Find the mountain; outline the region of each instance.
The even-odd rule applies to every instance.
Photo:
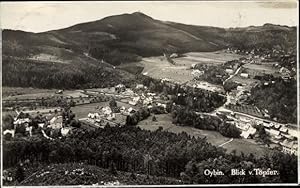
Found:
[[[296,27],[291,27],[268,24],[261,26],[253,26],[242,28],[229,28],[229,29],[213,27],[189,25],[171,22],[167,22],[154,19],[140,12],[136,12],[131,14],[125,14],[107,17],[100,20],[75,25],[67,28],[39,33],[33,33],[21,31],[5,30],[2,32],[3,40],[3,70],[8,72],[3,75],[3,85],[34,85],[38,87],[49,87],[49,84],[55,87],[60,78],[65,74],[72,76],[63,79],[68,80],[75,80],[79,83],[72,83],[64,82],[63,87],[68,86],[67,83],[72,87],[84,85],[86,88],[93,81],[94,86],[107,85],[102,83],[107,81],[107,75],[111,75],[111,82],[118,76],[120,78],[114,82],[130,82],[134,79],[133,75],[113,67],[119,65],[140,60],[141,57],[161,55],[164,53],[181,53],[193,51],[214,51],[230,47],[236,47],[241,49],[262,48],[269,48],[274,46],[278,46],[283,49],[292,48],[296,48]],[[33,75],[40,75],[41,70],[45,72],[51,81],[37,84],[35,80],[22,78],[21,75],[27,77],[28,71]],[[61,73],[55,77],[47,74],[51,72],[58,74],[57,71]],[[11,71],[17,72],[14,76],[10,75]],[[28,65],[35,68],[27,70]],[[94,71],[101,70],[99,74]],[[40,80],[40,76],[35,79]]]

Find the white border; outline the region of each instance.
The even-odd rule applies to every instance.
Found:
[[[277,186],[281,185],[288,186],[295,186],[299,185],[300,181],[300,162],[299,164],[300,158],[300,141],[298,138],[298,183],[268,183],[264,184],[260,183],[256,184],[257,183],[249,184],[197,184],[175,185],[129,185],[107,186],[102,186],[82,185],[60,186],[43,186],[44,187],[58,188],[65,187],[67,188],[72,187],[132,187],[200,187],[227,187],[231,186],[235,187],[240,186]],[[185,2],[185,3],[194,2],[205,2],[209,3],[220,2],[238,2],[242,3],[247,2],[257,2],[266,3],[277,2],[275,3],[284,2],[288,2],[293,0],[251,0],[225,0],[195,1],[193,0],[187,1],[131,1],[117,1],[29,1],[25,3],[42,3],[41,2],[50,4],[54,3],[58,4],[69,3],[79,3],[77,4],[84,3],[135,3],[140,2],[144,3],[145,2],[149,3],[166,2],[176,2],[180,3]],[[1,87],[0,92],[0,98],[1,102],[0,109],[1,121],[0,125],[1,125],[0,131],[1,143],[0,147],[1,149],[1,158],[0,187],[29,187],[38,188],[42,186],[39,186],[3,186],[3,180],[2,176],[3,168],[3,163],[2,159],[3,155],[2,138],[3,140],[2,131],[2,38],[1,17],[1,13],[0,15],[0,55],[1,53],[0,62],[0,69],[1,73],[0,84]],[[296,0],[297,6],[297,26],[296,24],[297,32],[297,91],[297,119],[298,133],[300,130],[300,89],[299,76],[300,72],[299,68],[299,2]],[[14,4],[18,2],[5,2],[7,4]],[[0,14],[1,12],[1,5],[3,2],[0,2]],[[21,3],[24,3],[22,0]]]

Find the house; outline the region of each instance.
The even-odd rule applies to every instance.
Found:
[[[38,127],[43,128],[45,124],[46,123],[38,123]]]
[[[279,71],[279,73],[286,74],[290,74],[290,72],[287,68],[283,67],[281,67]]]
[[[288,141],[290,140],[286,139],[282,142],[281,141],[282,150],[284,153],[297,155],[297,151],[298,147],[297,142],[293,141]]]
[[[240,76],[244,78],[248,78],[249,76],[249,74],[245,73],[241,73]]]
[[[63,90],[59,90],[54,93],[56,94],[63,94]]]
[[[72,129],[71,127],[66,127],[61,129],[61,134],[62,136],[66,136]]]
[[[237,90],[239,91],[243,91],[244,89],[244,87],[242,86],[237,86]]]
[[[133,96],[134,95],[134,91],[130,89],[126,89],[122,94],[124,95],[128,95]]]
[[[129,105],[130,104],[135,106],[137,104],[140,99],[139,95],[138,97],[133,97],[132,101],[129,101]]]
[[[282,135],[278,135],[274,137],[276,140],[280,140],[284,137]]]
[[[15,130],[13,129],[9,130],[8,128],[7,130],[3,131],[3,135],[10,134],[11,134],[11,135],[13,138],[15,134]]]
[[[25,123],[29,123],[30,121],[30,119],[28,118],[21,118],[19,119],[15,119],[14,124],[15,125],[20,125]]]
[[[234,72],[233,69],[225,69],[225,72],[229,74],[232,74]]]
[[[285,127],[282,127],[278,130],[283,133],[287,133],[288,131],[289,130]]]
[[[273,125],[269,123],[263,122],[263,124],[262,122],[263,126],[267,128],[271,128]]]
[[[115,86],[115,91],[119,92],[117,93],[124,92],[126,90],[126,86],[122,84],[119,84]]]
[[[204,74],[204,71],[197,70],[193,70],[191,74],[195,77],[198,77]]]
[[[170,55],[170,58],[177,58],[178,56],[178,54],[176,53],[174,53]]]
[[[151,92],[147,93],[148,96],[156,96],[156,93],[149,93]]]
[[[95,119],[99,119],[100,117],[101,116],[97,113],[89,113],[88,116],[88,118]]]
[[[30,133],[29,134],[31,137],[32,135],[32,128],[34,127],[30,126],[28,128],[27,126],[25,130]]]
[[[241,123],[236,123],[236,127],[242,130],[243,131],[247,131],[249,128],[250,124],[246,123],[245,123],[239,122]]]
[[[272,129],[265,129],[266,132],[272,136],[279,136],[280,134],[280,132],[276,130]]]
[[[108,115],[112,113],[112,111],[110,107],[108,106],[103,108],[102,107],[102,112],[104,115]]]
[[[144,99],[143,102],[144,105],[148,105],[152,103],[153,102],[152,97],[148,97]]]
[[[256,129],[251,126],[249,126],[249,128],[247,130],[243,131],[242,132],[240,136],[247,139],[251,136],[252,136],[256,133]]]
[[[120,111],[121,113],[125,112],[126,109],[123,105],[121,108],[120,106]]]
[[[110,121],[113,120],[115,120],[115,113],[112,113],[108,115],[106,119]]]
[[[291,134],[282,133],[281,135],[286,138],[288,139],[292,139],[290,140],[294,139],[294,136],[290,135]]]
[[[166,82],[170,82],[171,80],[167,78],[163,78],[162,80],[161,78],[161,83]]]
[[[58,129],[62,128],[62,116],[56,116],[52,118],[49,122],[48,128],[49,127],[53,129]]]
[[[276,129],[278,129],[282,126],[279,124],[275,124],[274,127]]]
[[[142,84],[137,84],[136,87],[136,89],[145,89],[143,88],[147,87]]]
[[[129,109],[128,107],[128,111],[127,109],[128,113],[134,113],[135,112],[135,108],[134,110],[131,106]]]
[[[160,106],[164,108],[165,110],[166,108],[166,104],[158,103],[157,102],[157,106]]]

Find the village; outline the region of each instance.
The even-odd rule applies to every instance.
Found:
[[[277,57],[281,52],[274,50],[268,53],[262,53],[253,50],[249,51],[243,51],[236,49],[229,48],[220,53],[235,54],[242,54],[239,59],[219,62],[215,65],[210,63],[190,64],[190,67],[183,63],[185,56],[174,53],[170,55],[164,54],[160,61],[167,61],[166,68],[184,67],[192,79],[184,83],[179,82],[167,77],[163,77],[159,79],[160,83],[171,88],[175,88],[177,84],[184,88],[194,88],[204,92],[206,96],[212,94],[217,94],[225,99],[225,104],[209,113],[204,114],[212,116],[226,117],[225,122],[233,125],[241,131],[240,137],[243,139],[249,139],[259,143],[260,135],[259,130],[262,129],[268,137],[267,142],[262,142],[267,146],[273,148],[280,147],[282,152],[297,155],[297,141],[299,138],[299,133],[296,125],[279,123],[276,118],[271,119],[267,109],[260,109],[254,105],[249,105],[248,100],[251,95],[251,89],[259,85],[266,87],[276,83],[275,77],[287,81],[296,77],[294,68],[290,70],[284,66],[279,65],[276,61],[272,62],[272,58]],[[169,113],[167,109],[169,105],[176,105],[172,100],[174,96],[151,91],[148,87],[142,84],[137,84],[132,89],[122,84],[118,84],[113,87],[107,88],[98,88],[70,91],[58,90],[51,94],[44,95],[44,97],[37,96],[23,97],[14,96],[3,100],[4,111],[13,112],[13,127],[7,128],[3,131],[4,136],[9,135],[14,138],[21,131],[22,135],[30,136],[34,136],[37,132],[47,139],[60,138],[67,135],[77,128],[92,129],[103,128],[108,125],[111,126],[126,126],[129,117],[139,112],[140,108],[144,108],[151,112],[153,120],[156,120],[154,111],[165,114]],[[185,92],[175,94],[177,98],[186,96]],[[235,86],[229,89],[225,88],[229,82]],[[274,79],[267,80],[262,78],[270,76]],[[69,108],[60,107],[62,103]],[[148,72],[144,72],[143,75],[148,77]],[[213,54],[219,56],[219,51]],[[211,76],[216,78],[210,81]],[[205,113],[195,112],[200,115]],[[84,108],[87,105],[92,107]],[[37,129],[41,131],[33,131]]]
[[[66,136],[74,129],[79,127],[87,129],[92,129],[103,128],[108,125],[111,126],[125,126],[127,122],[127,118],[138,112],[141,107],[147,109],[151,112],[156,111],[167,114],[167,106],[172,104],[172,95],[166,95],[161,93],[151,92],[148,87],[138,83],[134,88],[129,88],[122,84],[119,84],[109,88],[99,88],[70,91],[59,90],[52,94],[45,97],[27,97],[21,98],[14,97],[3,100],[3,106],[5,111],[15,111],[13,123],[14,126],[9,129],[4,130],[3,134],[14,137],[21,127],[23,127],[23,135],[32,136],[39,131],[32,131],[38,128],[43,136],[48,139],[52,139]],[[183,84],[175,81],[169,78],[161,78],[160,82],[169,87],[174,88],[176,84],[181,86],[199,89],[208,93],[214,93],[226,99],[225,104],[210,113],[205,113],[206,115],[215,116],[226,117],[225,121],[237,127],[241,132],[240,138],[249,139],[258,142],[260,136],[258,130],[262,127],[268,138],[268,142],[262,143],[267,146],[273,148],[279,147],[282,152],[297,155],[297,141],[299,138],[299,133],[296,125],[278,123],[276,118],[271,119],[268,110],[259,108],[248,104],[248,99],[251,95],[251,89],[261,84],[266,87],[272,84],[276,84],[276,80],[260,80],[259,78],[272,74],[274,78],[278,77],[284,80],[294,79],[293,69],[289,70],[275,62],[265,62],[270,60],[274,54],[280,54],[275,50],[269,54],[265,55],[265,53],[259,54],[253,50],[248,52],[228,48],[225,53],[243,54],[243,56],[237,60],[229,61],[219,65],[215,76],[219,84],[208,83],[211,82],[203,80],[203,75],[207,74],[212,65],[202,65],[192,64],[189,71],[193,79]],[[171,66],[178,66],[178,58],[182,58],[177,54],[168,55],[164,54],[164,57]],[[230,82],[234,83],[237,86],[229,91],[224,91],[225,85]],[[65,113],[65,109],[57,106],[57,101],[63,102],[70,107]],[[94,105],[86,110],[80,110],[84,105]],[[178,93],[176,97],[184,97],[187,93]],[[38,122],[34,129],[32,121]],[[155,112],[151,117],[155,120]],[[142,75],[147,76],[148,72]],[[62,114],[69,114],[64,117]],[[13,108],[13,106],[18,106],[18,108]]]
[[[72,106],[69,111],[65,112],[63,108],[49,108],[30,110],[26,107],[22,110],[16,109],[16,115],[13,120],[13,127],[3,131],[4,136],[8,136],[15,137],[23,127],[22,134],[30,137],[36,134],[42,134],[42,136],[50,140],[66,136],[71,133],[73,129],[79,128],[92,129],[103,128],[108,125],[111,126],[126,126],[127,117],[132,115],[137,112],[140,108],[144,107],[150,111],[154,109],[159,110],[163,113],[167,113],[167,105],[171,103],[170,97],[155,93],[149,91],[147,87],[141,84],[137,84],[135,88],[127,88],[122,83],[114,87],[93,89],[80,90],[84,97],[72,98],[76,103],[72,103],[73,108],[82,105],[96,103],[100,101],[104,101],[103,105],[97,105],[84,112],[85,117],[79,117],[75,120],[76,113],[72,112]],[[205,113],[212,116],[226,116],[226,122],[234,125],[241,130],[241,138],[253,140],[257,140],[259,136],[257,129],[258,126],[262,126],[268,136],[269,134],[271,144],[267,144],[272,148],[281,147],[281,151],[285,153],[297,155],[297,141],[299,138],[299,133],[295,125],[287,124],[282,124],[265,117],[266,112],[262,113],[257,107],[249,106],[251,113],[246,113],[250,110],[240,110],[236,108],[237,101],[245,106],[239,96],[241,92],[245,94],[245,90],[237,88],[236,96],[231,93],[226,96],[227,100],[225,104],[211,113]],[[177,95],[185,95],[185,93],[180,93]],[[85,104],[84,100],[88,100]],[[166,80],[161,81],[166,83]],[[58,91],[61,93],[64,91]]]

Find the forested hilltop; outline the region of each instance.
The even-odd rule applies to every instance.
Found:
[[[36,87],[76,88],[78,86],[87,87],[89,84],[99,86],[106,81],[104,78],[114,72],[117,76],[113,78],[107,77],[112,81],[118,82],[117,77],[127,80],[130,75],[121,70],[115,71],[115,66],[132,62],[139,61],[142,57],[163,55],[165,53],[182,53],[195,51],[202,52],[207,52],[219,50],[230,47],[242,50],[261,49],[271,49],[275,46],[278,49],[285,51],[292,49],[296,49],[296,27],[291,27],[268,24],[261,26],[253,26],[242,28],[232,28],[228,29],[213,27],[187,25],[173,22],[166,22],[154,19],[140,12],[129,14],[125,14],[107,17],[97,21],[75,25],[68,28],[40,33],[33,33],[20,31],[6,30],[2,30],[3,42],[3,72],[8,72],[3,77],[3,85],[8,86],[22,85]],[[42,84],[40,80],[41,73],[55,72],[56,76],[46,75]],[[68,80],[74,78],[75,83],[63,82],[61,80]],[[32,65],[30,70],[23,68],[28,65]],[[97,72],[90,68],[91,63]],[[52,77],[63,77],[60,80]],[[15,73],[14,77],[9,73]],[[88,78],[82,76],[89,75]]]
[[[159,181],[180,184],[180,183],[191,184],[224,183],[288,183],[297,182],[297,157],[284,154],[279,151],[275,151],[266,156],[259,158],[253,155],[237,155],[234,153],[226,154],[224,149],[211,145],[204,139],[190,137],[185,133],[177,134],[165,132],[160,129],[154,132],[146,131],[134,126],[116,127],[111,127],[107,126],[103,129],[99,129],[95,131],[78,130],[68,137],[64,137],[53,141],[38,136],[27,139],[15,138],[9,141],[4,141],[3,146],[4,168],[15,167],[17,160],[22,161],[30,160],[30,162],[38,166],[44,164],[54,166],[51,164],[63,164],[61,165],[56,165],[55,169],[67,170],[65,163],[82,163],[108,169],[111,177],[123,174],[119,171],[131,172],[133,180],[141,174],[149,176],[144,179],[143,184],[151,184]],[[55,176],[51,173],[44,173],[37,169],[35,174],[36,178],[31,177],[25,175],[15,184],[20,185],[24,184],[29,185],[42,185],[44,181],[49,182],[49,185],[56,185],[55,181],[48,181]],[[271,165],[273,170],[277,170],[279,175],[262,177],[261,175],[243,176],[234,176],[230,175],[232,169],[245,169],[246,173],[256,168],[267,170]],[[89,184],[96,180],[87,175],[81,176],[75,174],[71,184]],[[203,175],[205,169],[220,169],[224,174],[224,176],[215,176],[211,177]],[[67,174],[62,184],[70,184]],[[177,179],[177,181],[170,179],[160,179],[156,177],[171,177]],[[37,177],[41,174],[44,174],[42,178]],[[83,168],[92,168],[85,165]],[[81,178],[86,176],[86,180]]]

